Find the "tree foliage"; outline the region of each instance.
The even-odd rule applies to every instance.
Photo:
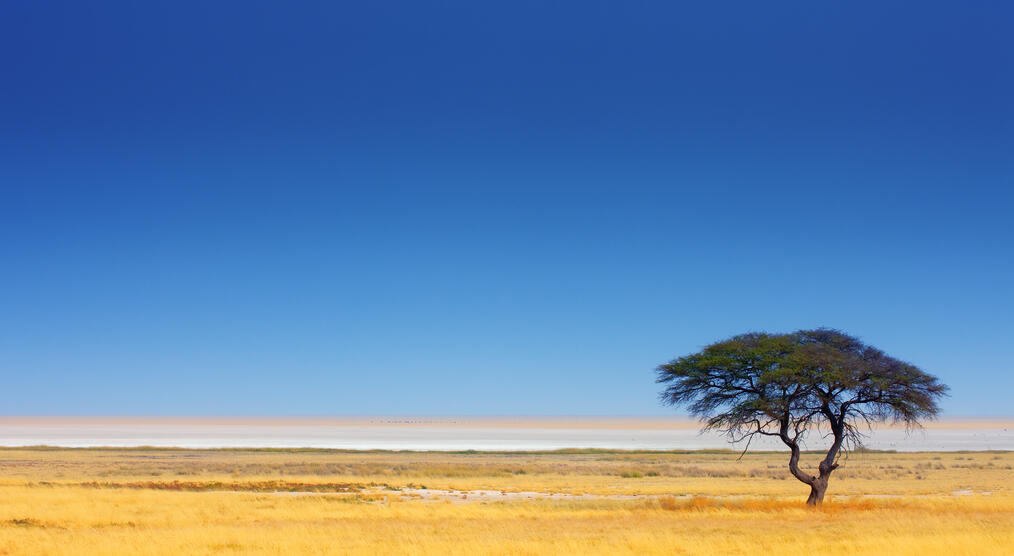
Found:
[[[840,454],[861,445],[864,434],[876,422],[890,422],[912,427],[939,414],[937,402],[947,391],[947,387],[917,367],[889,356],[883,352],[837,330],[817,329],[784,334],[748,333],[709,345],[700,352],[679,358],[657,367],[657,382],[667,386],[660,396],[663,403],[683,407],[704,422],[704,429],[725,432],[733,442],[749,442],[757,435],[777,437],[790,449],[790,473],[811,487],[810,504],[821,504],[829,476],[838,467]],[[816,476],[799,469],[800,442],[811,431],[823,433],[832,442],[820,465]]]

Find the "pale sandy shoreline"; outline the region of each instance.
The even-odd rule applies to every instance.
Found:
[[[163,425],[206,426],[337,427],[351,426],[360,427],[439,427],[537,429],[651,430],[698,430],[702,426],[699,421],[686,417],[630,416],[433,416],[226,416],[0,416],[0,426],[119,425]],[[990,417],[958,416],[923,423],[923,429],[930,430],[1014,429],[1014,417]],[[881,424],[875,430],[889,430],[904,429],[901,425]]]
[[[685,417],[374,417],[191,417],[11,416],[0,418],[0,446],[126,447],[147,446],[198,448],[311,448],[419,450],[535,450],[577,448],[614,449],[710,449],[729,448],[729,439],[718,432],[700,432],[701,424]],[[913,451],[954,450],[1014,450],[1014,419],[982,418],[954,418],[928,423],[925,428],[912,431],[888,426],[869,431],[864,443],[868,448]],[[751,446],[758,449],[785,449],[775,438],[756,438]],[[809,440],[815,448],[823,443],[820,431],[814,431]]]

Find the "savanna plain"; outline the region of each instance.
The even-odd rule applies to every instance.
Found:
[[[544,452],[408,452],[309,450],[245,450],[0,448],[0,554],[591,554],[810,554],[814,553],[955,555],[1010,554],[1014,546],[1014,452],[915,453],[853,452],[834,475],[825,505],[815,511],[804,506],[808,488],[787,475],[785,452],[740,453],[728,451],[650,452],[571,450]],[[819,454],[805,454],[804,463],[814,469]]]

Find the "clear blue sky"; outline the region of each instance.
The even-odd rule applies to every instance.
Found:
[[[942,378],[954,391],[944,405],[947,414],[1011,414],[1014,339],[1014,13],[1008,2],[785,2],[511,2],[167,2],[6,2],[0,16],[0,414],[670,414],[655,401],[654,366],[736,332],[839,327]]]

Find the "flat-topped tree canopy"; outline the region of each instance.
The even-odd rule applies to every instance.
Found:
[[[810,505],[821,504],[831,472],[838,467],[838,457],[849,448],[861,445],[863,433],[875,422],[903,423],[906,427],[917,427],[922,420],[934,418],[939,412],[938,400],[949,390],[933,376],[913,365],[889,356],[882,351],[838,330],[821,328],[784,334],[746,333],[709,345],[701,351],[674,360],[657,368],[657,382],[668,385],[660,395],[663,403],[686,408],[705,423],[704,430],[718,430],[728,434],[732,442],[750,441],[755,435],[776,436],[791,449],[789,471],[799,480],[811,486]],[[833,439],[816,476],[805,473],[798,467],[800,439],[811,429],[827,432]]]

